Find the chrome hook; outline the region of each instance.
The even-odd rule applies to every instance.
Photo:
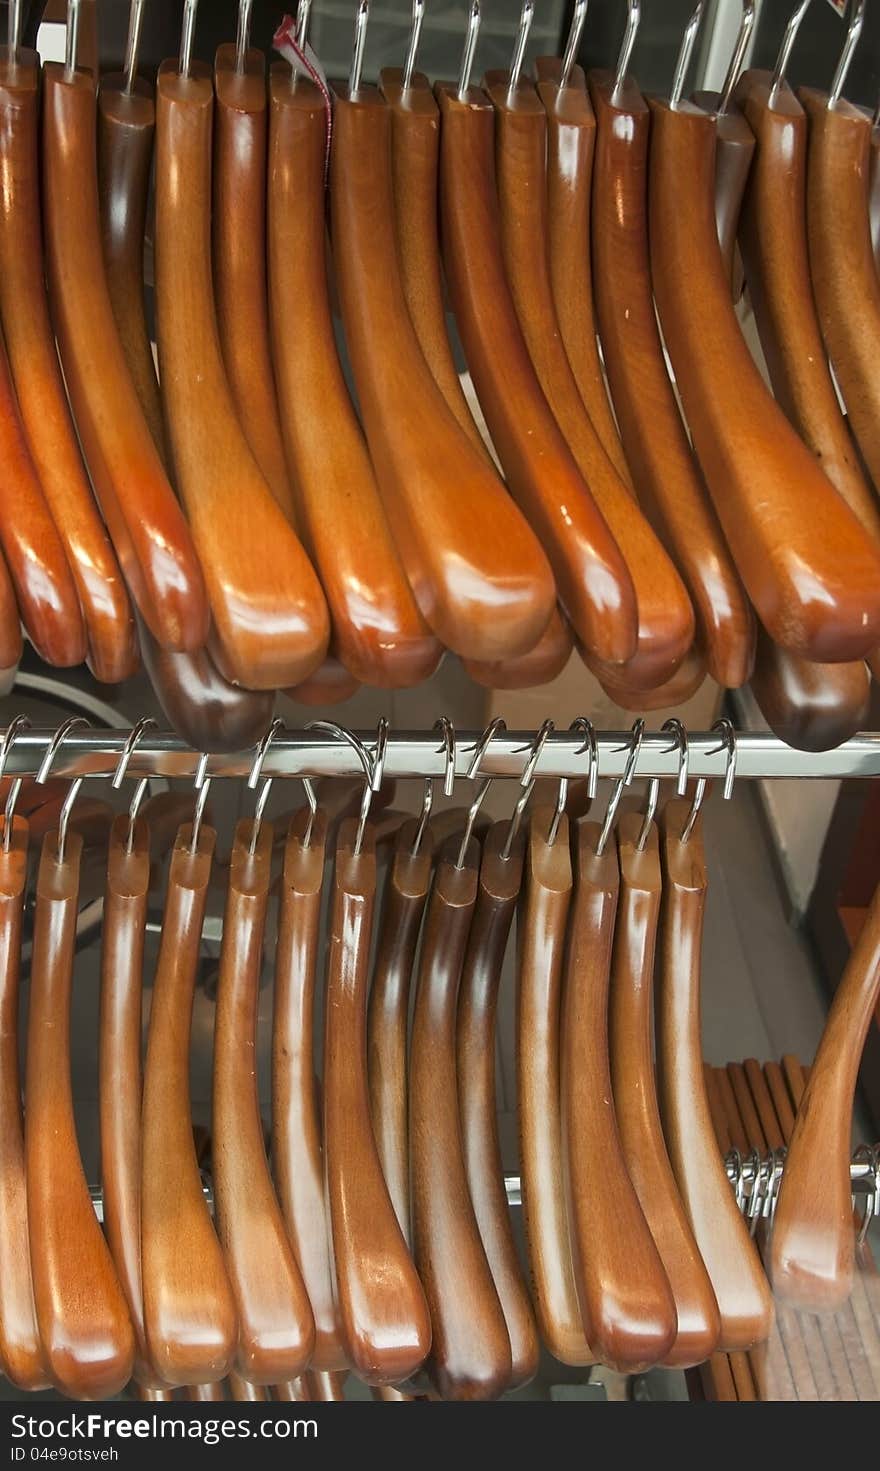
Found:
[[[641,0],[627,0],[627,20],[625,33],[616,68],[612,96],[612,103],[616,101],[627,79],[627,75],[641,20]]]
[[[138,744],[147,730],[157,728],[157,723],[152,717],[145,717],[136,723],[127,740],[112,780],[111,785],[114,790],[119,790],[126,776],[131,759]],[[149,785],[149,777],[142,777],[138,783],[129,810],[129,827],[125,851],[130,854],[133,850],[135,825],[140,808]]]
[[[48,746],[35,780],[37,785],[44,785],[48,779],[58,752],[71,730],[90,725],[84,716],[72,716],[57,729]],[[70,814],[77,795],[83,783],[84,777],[77,777],[71,782],[71,786],[60,813],[58,828],[57,861],[60,865],[64,859]]]
[[[686,795],[689,776],[689,769],[690,751],[687,730],[681,721],[676,718],[669,718],[662,726],[663,733],[669,731],[674,733],[676,737],[676,742],[679,752],[679,769],[677,778],[676,791],[678,796],[682,797]]]
[[[568,85],[579,48],[587,16],[588,0],[576,0],[573,11],[572,21],[562,63],[559,85],[560,91]]]
[[[337,723],[328,721],[309,722],[304,729],[325,731],[348,743],[357,755],[364,770],[365,780],[365,790],[354,849],[354,856],[360,856],[373,791],[374,767],[366,747],[353,733]]]
[[[2,779],[9,755],[20,733],[31,728],[31,723],[27,716],[19,715],[13,719],[5,731],[0,752],[0,779]],[[4,816],[3,848],[6,853],[10,851],[14,810],[22,785],[22,777],[15,777],[11,783]]]
[[[501,856],[504,861],[508,861],[511,855],[513,844],[519,831],[526,808],[535,786],[535,771],[548,738],[555,728],[555,722],[549,719],[544,721],[531,744],[520,780],[520,785],[524,790],[514,809],[505,843]]]
[[[312,0],[298,0],[295,35],[298,44],[303,50],[308,38],[308,34]]]
[[[197,799],[193,819],[190,849],[190,856],[197,855],[199,841],[207,800],[212,778],[207,775],[207,769],[209,761],[209,753],[201,753],[194,783],[194,787],[197,793]]]
[[[196,19],[198,0],[184,0],[184,5],[178,70],[180,75],[185,78],[189,77],[191,69],[192,49]]]
[[[8,11],[8,20],[7,41],[11,56],[15,59],[20,48],[21,26],[21,0],[9,0]]]
[[[474,747],[474,754],[466,774],[466,780],[474,780],[478,777],[481,765],[489,746],[499,731],[506,730],[506,721],[501,717],[495,717]],[[468,844],[470,840],[475,822],[494,778],[488,777],[482,780],[469,810],[456,866],[458,870],[462,868]]]
[[[704,0],[700,0],[688,23],[683,36],[676,63],[669,102],[672,111],[679,109],[688,71],[700,26],[704,7]]]
[[[801,25],[812,0],[799,0],[788,21],[771,80],[769,100],[771,108],[776,95],[785,82],[787,67]]]
[[[582,731],[586,738],[581,753],[589,750],[588,791],[588,796],[591,801],[595,800],[598,790],[599,766],[598,745],[594,726],[590,720],[584,717],[577,717],[568,729]]]
[[[405,93],[410,90],[415,69],[421,33],[424,18],[425,0],[413,0],[412,13],[412,23],[409,42],[402,76],[402,89]]]
[[[125,58],[125,85],[124,89],[125,95],[131,96],[137,72],[145,0],[131,0]]]
[[[721,745],[712,748],[708,754],[716,754],[726,748],[728,753],[723,792],[723,800],[731,800],[736,776],[738,753],[735,728],[726,716],[713,723],[712,730],[722,732],[724,737]],[[682,834],[681,841],[686,844],[692,835],[697,819],[704,804],[708,789],[708,779],[704,777],[698,780],[696,787],[692,809]]]
[[[633,723],[629,745],[617,749],[629,752],[623,775],[616,783],[606,812],[606,816],[596,849],[596,857],[603,857],[624,790],[632,783],[641,748],[645,729],[645,720],[641,718]]]
[[[831,85],[827,106],[829,111],[833,111],[837,105],[845,85],[855,51],[862,33],[866,4],[866,0],[851,0],[849,19],[846,38]]]
[[[276,718],[258,745],[254,763],[248,778],[248,788],[255,790],[261,775],[266,756],[279,731],[285,727],[282,719]],[[249,850],[251,856],[255,855],[257,842],[274,777],[269,776],[264,781],[256,803]]]
[[[725,116],[728,110],[735,86],[739,78],[755,24],[756,14],[755,0],[743,0],[743,11],[739,31],[729,67],[718,102],[717,116]]]
[[[354,40],[348,90],[350,98],[356,96],[361,85],[367,27],[369,19],[369,0],[359,0],[356,14]]]
[[[76,71],[78,50],[81,0],[67,0],[65,64],[64,79],[66,83],[73,82]]]
[[[468,16],[467,27],[458,82],[457,94],[459,101],[465,101],[469,90],[481,20],[480,0],[471,0]]]
[[[251,24],[253,0],[239,0],[236,45],[236,74],[241,75],[245,72],[246,58],[250,43]]]
[[[515,93],[520,80],[527,43],[534,17],[534,0],[523,0],[522,6],[508,82],[508,95]]]
[[[446,759],[443,790],[446,797],[453,796],[456,771],[456,749],[454,724],[445,716],[435,721],[433,730],[441,729],[442,733]]]

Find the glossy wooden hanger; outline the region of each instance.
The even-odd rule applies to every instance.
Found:
[[[611,972],[609,1008],[609,1047],[614,1106],[626,1165],[668,1277],[676,1306],[677,1326],[675,1340],[664,1361],[669,1365],[691,1366],[706,1361],[717,1346],[721,1327],[718,1307],[709,1277],[695,1242],[670,1163],[662,1131],[655,1080],[652,994],[655,951],[662,887],[658,834],[650,814],[626,813],[619,820],[617,838],[620,873],[620,887]]]
[[[496,1077],[496,1015],[505,954],[523,879],[525,845],[521,832],[509,843],[510,821],[494,823],[483,843],[476,902],[459,989],[457,1023],[458,1098],[463,1151],[470,1193],[483,1245],[504,1316],[510,1345],[511,1373],[507,1389],[515,1389],[529,1382],[537,1374],[540,1346],[535,1318],[516,1249],[506,1192],[497,1118]]]
[[[234,1360],[238,1341],[236,1305],[205,1198],[193,1140],[189,1084],[189,1061],[192,1006],[215,839],[214,831],[199,820],[197,808],[195,822],[180,828],[173,850],[165,900],[161,946],[154,982],[144,1075],[142,1153],[142,1267],[145,1321],[152,1366],[162,1381],[172,1385],[212,1383],[224,1378]]]
[[[677,708],[695,695],[705,681],[708,673],[705,656],[696,641],[671,678],[649,691],[634,689],[627,684],[624,670],[619,673],[607,665],[599,665],[588,657],[583,661],[595,675],[606,694],[625,710],[637,713],[647,713],[654,710]],[[585,651],[580,650],[582,659]]]
[[[330,178],[333,251],[344,326],[370,455],[405,569],[423,616],[441,641],[461,656],[487,661],[522,654],[532,648],[549,620],[553,604],[553,582],[547,561],[531,529],[446,402],[426,362],[409,314],[396,254],[391,147],[391,111],[374,87],[336,88]]]
[[[679,107],[651,99],[650,226],[652,275],[661,323],[699,459],[746,589],[765,628],[782,646],[803,657],[829,662],[861,657],[875,645],[880,624],[880,553],[772,398],[749,351],[735,315],[721,261],[714,216],[714,127],[711,119],[684,104]]]
[[[432,1381],[443,1399],[485,1400],[498,1398],[512,1380],[511,1346],[504,1313],[484,1246],[469,1189],[459,1105],[456,1054],[456,1003],[477,895],[480,860],[479,844],[464,831],[450,838],[440,852],[423,936],[411,1036],[409,1088],[409,1120],[413,1243],[415,1259],[429,1305],[433,1336],[427,1366]]]
[[[203,645],[207,633],[208,607],[202,573],[190,532],[164,471],[141,408],[117,330],[103,264],[97,183],[96,116],[93,75],[52,63],[43,68],[42,119],[43,196],[47,278],[66,385],[91,479],[132,597],[159,643],[170,648],[193,650]]]
[[[14,588],[3,555],[0,549],[0,696],[5,696],[10,692],[21,656],[23,645],[20,617]]]
[[[663,888],[657,980],[657,1062],[659,1098],[667,1149],[695,1239],[710,1276],[721,1317],[720,1349],[726,1352],[746,1349],[768,1338],[773,1322],[772,1296],[755,1247],[731,1189],[714,1137],[703,1074],[700,1016],[700,978],[702,931],[708,883],[699,816],[690,831],[692,804],[684,798],[668,802],[660,818]]]
[[[851,1295],[855,1253],[849,1166],[853,1101],[864,1042],[880,995],[880,891],[874,895],[864,926],[835,993],[807,1086],[798,1107],[774,1218],[770,1255],[770,1271],[774,1292],[784,1301],[804,1311],[833,1311]]]
[[[325,207],[326,119],[324,99],[314,82],[299,77],[294,88],[288,63],[279,61],[270,72],[269,233],[270,316],[283,431],[293,477],[299,525],[322,578],[330,609],[333,653],[349,676],[375,687],[403,687],[427,678],[439,664],[443,649],[425,623],[405,575],[365,441],[344,378],[336,346],[327,283]]]
[[[725,687],[738,687],[750,677],[754,648],[754,622],[741,583],[694,459],[668,374],[653,303],[647,217],[647,164],[650,118],[637,84],[628,79],[617,92],[611,73],[591,72],[588,78],[597,129],[593,182],[592,247],[596,309],[611,394],[636,494],[651,523],[675,557],[693,602],[699,637],[710,674]]]
[[[325,1194],[329,1209],[335,1285],[347,1358],[366,1383],[395,1383],[403,1381],[421,1365],[431,1346],[431,1323],[423,1290],[396,1218],[384,1179],[371,1123],[366,1048],[366,1012],[370,947],[376,887],[375,841],[370,826],[348,818],[340,828],[337,844],[327,977],[324,1046],[324,1150]]]
[[[870,703],[871,677],[867,664],[861,661],[838,664],[819,664],[794,657],[783,650],[761,629],[758,634],[757,657],[751,683],[751,689],[762,715],[773,732],[789,745],[801,750],[822,751],[834,748],[865,727]]]
[[[223,676],[207,648],[191,653],[179,653],[160,648],[143,622],[139,619],[139,642],[144,665],[157,699],[172,728],[195,749],[201,752],[227,752],[244,750],[257,742],[270,725],[275,704],[275,690],[252,691],[233,684]]]
[[[550,682],[558,677],[568,665],[574,646],[572,630],[563,610],[557,607],[539,641],[530,652],[516,658],[483,663],[478,661],[462,660],[463,667],[470,678],[483,687],[493,690],[508,690],[531,689]]]
[[[238,1366],[244,1378],[262,1385],[297,1376],[310,1361],[315,1342],[314,1320],[300,1270],[290,1246],[266,1160],[255,1063],[257,1010],[271,875],[272,829],[259,818],[238,823],[229,873],[219,973],[214,1051],[213,1114],[213,1173],[217,1229],[238,1311],[239,1325]]]
[[[161,378],[169,440],[180,490],[203,563],[216,636],[214,653],[223,674],[233,682],[259,689],[294,686],[321,665],[329,638],[329,619],[321,588],[295,533],[276,502],[245,440],[223,365],[211,287],[210,198],[213,89],[209,70],[200,63],[190,64],[185,35],[181,59],[164,62],[158,76],[157,143],[156,298]],[[189,0],[185,15],[194,20],[195,5]]]

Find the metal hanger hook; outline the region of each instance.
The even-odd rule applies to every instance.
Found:
[[[832,112],[840,99],[863,28],[867,0],[851,0],[849,18],[846,38],[830,88],[827,107]]]
[[[481,11],[480,0],[471,0],[468,16],[467,27],[458,82],[457,94],[459,101],[465,101],[469,90],[474,61],[481,22]]]
[[[14,61],[20,47],[22,6],[21,0],[9,0],[8,14],[7,44]]]
[[[534,0],[523,0],[519,23],[509,75],[508,86],[508,94],[515,93],[520,81],[526,48],[534,17]]]
[[[197,793],[197,800],[193,819],[190,849],[191,856],[195,856],[198,850],[199,841],[207,800],[212,778],[206,774],[209,761],[209,753],[201,753],[194,783],[194,787]]]
[[[481,781],[473,802],[470,806],[456,865],[457,870],[462,869],[475,822],[494,778],[488,777]],[[486,729],[474,747],[474,754],[466,774],[466,780],[474,780],[478,777],[483,760],[491,742],[499,732],[506,729],[506,721],[501,717],[496,717]]]
[[[354,849],[354,856],[359,856],[361,850],[374,787],[374,765],[365,746],[351,731],[335,722],[329,721],[317,721],[307,723],[305,730],[321,730],[329,733],[350,745],[357,755],[364,771],[365,779],[365,790]],[[384,755],[381,763],[384,768]],[[381,785],[381,770],[379,776]]]
[[[676,62],[669,102],[671,110],[675,111],[679,108],[694,48],[701,23],[705,0],[700,0],[688,23],[684,33]]]
[[[505,861],[509,861],[512,851],[513,845],[520,830],[525,812],[534,790],[535,781],[531,780],[525,787],[516,805],[511,819],[505,844],[500,857]]]
[[[14,718],[6,729],[0,749],[0,781],[3,776],[9,755],[19,735],[25,730],[31,728],[31,723],[27,716],[19,715]],[[8,853],[10,849],[14,810],[22,785],[22,777],[15,777],[11,783],[4,816],[3,849]]]
[[[76,71],[78,51],[80,15],[81,9],[81,0],[67,0],[65,64],[64,80],[69,83],[73,81]]]
[[[433,730],[442,729],[444,747],[446,759],[443,790],[446,797],[450,797],[453,795],[456,772],[456,742],[454,725],[445,715],[434,722]]]
[[[662,726],[662,732],[673,732],[676,738],[675,743],[679,752],[679,768],[676,786],[677,797],[682,797],[686,795],[689,776],[690,747],[686,728],[678,718],[669,718]]]
[[[133,728],[127,740],[112,780],[111,785],[114,790],[119,790],[126,776],[131,759],[137,746],[148,729],[157,729],[157,722],[151,717],[143,717]],[[140,808],[149,785],[149,777],[142,777],[138,783],[129,810],[129,826],[126,847],[126,851],[130,854],[133,849],[135,825]]]
[[[267,754],[279,731],[285,727],[282,719],[276,718],[258,745],[254,763],[248,778],[248,787],[254,791],[260,779]],[[256,803],[249,848],[250,856],[254,855],[268,799],[274,779],[270,775],[264,781]]]
[[[788,63],[801,25],[812,0],[799,0],[788,21],[773,73],[769,97],[771,107],[775,96],[785,82]]]
[[[506,841],[501,856],[504,861],[509,860],[514,842],[521,826],[525,811],[535,786],[535,771],[548,738],[555,728],[555,722],[549,719],[543,722],[528,750],[528,754],[520,780],[520,785],[524,790],[516,805],[511,820]]]
[[[295,35],[297,42],[301,49],[305,47],[308,37],[312,0],[298,0]]]
[[[743,11],[739,31],[729,67],[720,96],[716,116],[726,116],[732,96],[741,72],[756,20],[756,7],[755,0],[743,0]]]
[[[594,725],[587,717],[577,717],[568,728],[572,731],[579,730],[586,736],[582,752],[589,751],[588,788],[588,796],[591,802],[596,798],[598,789],[599,767],[598,745]]]
[[[559,85],[560,91],[568,85],[580,45],[587,16],[588,0],[576,0],[573,11],[572,21],[562,62]]]
[[[359,0],[356,14],[354,39],[348,89],[350,97],[355,97],[360,88],[362,77],[366,35],[369,18],[369,0]]]
[[[655,817],[659,801],[660,778],[653,778],[649,781],[646,806],[643,823],[636,844],[637,852],[642,853],[646,846],[651,827]]]
[[[89,727],[90,723],[84,716],[72,716],[57,729],[47,749],[35,779],[37,785],[44,785],[50,776],[52,766],[63,743],[72,730],[83,726]],[[59,818],[57,850],[57,861],[60,865],[64,860],[69,821],[72,808],[83,782],[84,777],[77,777],[71,783],[70,789],[62,807]]]
[[[641,0],[627,0],[627,19],[624,37],[617,63],[612,94],[612,102],[615,102],[626,81],[629,67],[641,20]]]
[[[137,73],[145,0],[131,0],[125,58],[125,95],[131,96]]]
[[[236,73],[241,75],[245,72],[246,58],[250,43],[251,24],[253,0],[239,0],[236,45]]]
[[[644,719],[640,718],[633,723],[630,742],[625,746],[617,749],[629,752],[623,775],[616,782],[606,813],[605,819],[596,850],[596,855],[601,858],[604,854],[624,791],[631,783],[634,777],[644,735],[646,724]]]
[[[192,49],[196,19],[198,0],[184,0],[184,6],[178,72],[183,77],[189,77],[191,69]]]
[[[412,13],[412,23],[408,47],[403,71],[402,88],[405,93],[410,90],[415,69],[425,9],[425,0],[413,0]]]

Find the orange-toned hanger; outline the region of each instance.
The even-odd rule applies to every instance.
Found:
[[[866,727],[870,705],[871,675],[867,664],[861,661],[838,664],[820,664],[795,657],[777,646],[763,629],[759,629],[756,661],[750,687],[761,712],[771,730],[789,745],[802,750],[820,751],[833,749]]]
[[[197,751],[240,751],[256,743],[270,725],[275,705],[275,690],[252,691],[233,684],[222,675],[207,647],[193,653],[175,652],[160,648],[142,621],[138,619],[139,641],[144,665],[157,699],[172,728]]]
[[[471,660],[462,660],[466,673],[478,684],[492,690],[509,690],[530,689],[549,683],[558,677],[568,665],[574,646],[572,630],[563,610],[557,606],[542,637],[530,652],[515,658],[483,663]]]
[[[750,173],[755,150],[755,137],[738,107],[732,105],[734,89],[739,78],[756,19],[756,0],[743,0],[741,23],[727,73],[720,93],[698,91],[691,96],[694,104],[714,118],[716,137],[715,202],[716,225],[726,275],[730,282],[734,303],[738,302],[742,292],[743,281],[741,264],[737,258],[737,235],[743,198]],[[690,23],[697,30],[702,16],[702,11],[698,9]]]
[[[0,694],[7,694],[12,685],[21,655],[23,646],[20,618],[14,588],[4,559],[0,551]]]
[[[197,0],[186,0],[180,59],[163,62],[158,77],[156,181],[156,297],[161,383],[170,446],[179,488],[202,561],[214,624],[213,654],[226,678],[254,689],[292,686],[309,676],[322,662],[329,636],[328,610],[314,571],[256,463],[241,428],[222,359],[213,299],[210,240],[213,89],[209,69],[190,60]]]

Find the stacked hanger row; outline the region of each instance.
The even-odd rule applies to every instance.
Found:
[[[430,784],[420,819],[372,818],[371,795],[382,784],[383,731],[372,754],[340,726],[336,733],[359,750],[366,780],[359,814],[336,822],[323,797],[294,814],[277,856],[262,768],[276,728],[260,743],[249,784],[259,789],[255,817],[239,822],[228,866],[214,1033],[211,1220],[193,1135],[189,1089],[191,1011],[217,836],[206,820],[207,781],[173,842],[143,1062],[144,943],[154,841],[137,792],[131,812],[115,819],[107,850],[99,1052],[104,1233],[95,1217],[77,1143],[70,1078],[71,984],[83,838],[72,823],[77,782],[43,845],[37,879],[22,1112],[16,1026],[29,822],[8,803],[0,846],[4,1222],[0,1279],[0,1364],[22,1389],[49,1384],[79,1398],[114,1394],[133,1377],[143,1391],[215,1384],[231,1374],[260,1387],[348,1369],[379,1390],[491,1399],[533,1377],[542,1343],[565,1364],[606,1363],[620,1370],[701,1363],[716,1351],[743,1353],[769,1337],[773,1296],[716,1145],[700,1050],[700,948],[708,882],[700,828],[706,782],[668,802],[655,825],[660,781],[651,783],[646,813],[620,809],[643,729],[634,728],[630,761],[601,822],[568,814],[568,784],[547,804],[532,795],[544,730],[527,754],[513,818],[483,824],[480,766],[500,721],[478,742],[469,775],[479,786],[469,808],[431,817]],[[835,1000],[793,1132],[771,1236],[771,1280],[780,1301],[819,1310],[838,1306],[851,1290],[855,1245],[850,1189],[849,1132],[856,1070],[880,983],[880,900],[876,899]],[[517,1112],[529,1287],[513,1239],[499,1145],[495,1075],[495,1022],[502,967],[516,925]],[[269,1165],[254,1062],[257,1008],[269,903],[277,895]],[[314,1027],[320,975],[324,975],[322,1084],[317,1088]],[[587,763],[581,812],[596,791],[589,722],[583,722]],[[686,786],[687,733],[673,720],[669,734],[681,751],[680,794]],[[37,782],[47,780],[70,723],[50,742]],[[133,731],[116,774],[121,782],[146,722]],[[447,724],[447,792],[454,786],[455,736]],[[377,851],[393,841],[383,887]],[[733,777],[735,737],[722,721]]]

